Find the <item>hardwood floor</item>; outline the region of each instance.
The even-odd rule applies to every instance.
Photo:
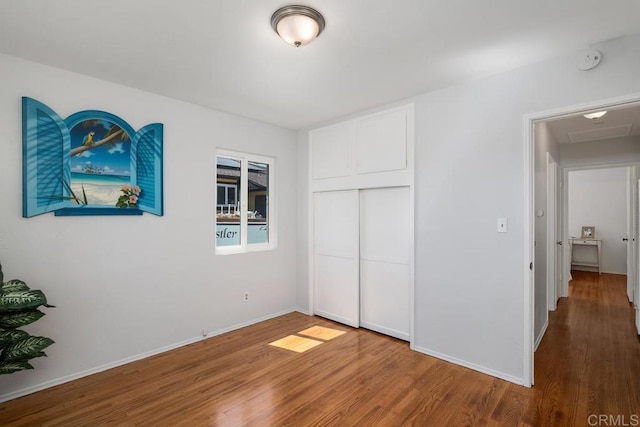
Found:
[[[536,384],[531,390],[409,350],[407,343],[362,329],[357,330],[320,318],[294,313],[14,400],[0,405],[0,426],[90,426],[105,425],[128,426],[245,426],[293,425],[382,426],[570,425],[589,426],[589,415],[608,414],[623,417],[630,426],[634,416],[640,416],[640,344],[633,325],[632,310],[626,300],[624,276],[575,272],[569,298],[561,300],[557,311],[552,313],[548,331],[536,354]],[[300,354],[274,347],[267,343],[315,325],[348,331],[343,335]]]
[[[554,420],[563,425],[586,425],[591,414],[618,415],[626,416],[626,425],[640,425],[640,344],[634,323],[634,311],[626,296],[626,276],[573,271],[573,279],[570,283],[570,298],[561,299],[556,312],[551,313],[549,328],[535,356],[535,397],[540,419],[549,424]]]

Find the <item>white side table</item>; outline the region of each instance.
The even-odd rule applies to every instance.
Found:
[[[598,267],[598,273],[601,274],[601,258],[602,256],[601,239],[587,239],[569,238],[570,246],[571,265],[593,267]],[[573,249],[575,245],[593,247],[597,252],[597,262],[591,262],[573,261]]]

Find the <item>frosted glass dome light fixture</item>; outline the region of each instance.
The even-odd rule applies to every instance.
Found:
[[[271,25],[275,32],[287,43],[295,47],[299,47],[308,44],[316,38],[323,30],[325,26],[325,21],[322,15],[316,10],[306,6],[296,5],[292,5],[283,7],[275,11],[271,18]]]
[[[607,112],[608,111],[600,111],[598,112],[590,113],[588,114],[584,114],[583,116],[588,119],[595,120],[600,118],[604,116]]]

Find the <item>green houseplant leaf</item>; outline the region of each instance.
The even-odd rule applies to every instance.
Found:
[[[26,291],[3,292],[0,296],[0,310],[20,310],[32,308],[35,308],[41,305],[46,305],[47,301],[43,292],[39,290],[30,290]]]
[[[28,338],[30,335],[26,332],[21,330],[11,329],[6,330],[0,330],[0,349],[13,342],[19,341]]]
[[[17,328],[35,322],[45,315],[37,308],[41,306],[54,307],[47,304],[46,296],[39,290],[31,290],[22,280],[11,280],[5,283],[0,263],[0,375],[13,373],[19,371],[34,368],[28,362],[31,358],[47,356],[43,350],[55,342],[48,337],[32,336],[28,333]]]
[[[23,281],[19,280],[10,280],[3,284],[1,289],[2,293],[14,292],[21,291],[27,291],[31,290],[29,288]]]
[[[45,314],[38,310],[30,310],[26,311],[21,311],[7,312],[0,315],[0,328],[7,329],[14,329],[34,322],[38,320],[45,315]]]
[[[4,362],[12,362],[22,360],[27,360],[36,357],[47,356],[41,351],[55,342],[49,338],[37,336],[39,337],[36,337],[31,336],[27,338],[16,342],[5,348],[0,356],[0,360]]]
[[[4,363],[0,364],[0,375],[13,373],[21,370],[34,369],[32,365],[30,365],[25,359],[20,361]]]

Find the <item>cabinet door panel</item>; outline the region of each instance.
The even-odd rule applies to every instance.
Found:
[[[364,120],[356,125],[356,173],[360,174],[400,170],[407,168],[407,116],[405,111],[398,111]]]
[[[411,260],[410,193],[408,187],[386,188],[362,190],[360,196],[360,286],[361,291],[360,308],[360,322],[361,326],[398,338],[406,340],[410,340],[410,330]]]
[[[351,155],[353,125],[342,125],[334,127],[313,131],[311,135],[311,156],[312,178],[316,179],[342,177],[351,175]]]
[[[361,326],[384,334],[408,341],[409,337],[410,312],[409,308],[410,300],[409,294],[410,274],[410,265],[361,260]]]
[[[314,295],[314,313],[321,316],[355,327],[359,327],[359,240],[358,235],[359,207],[358,190],[346,191],[327,192],[314,194]]]

